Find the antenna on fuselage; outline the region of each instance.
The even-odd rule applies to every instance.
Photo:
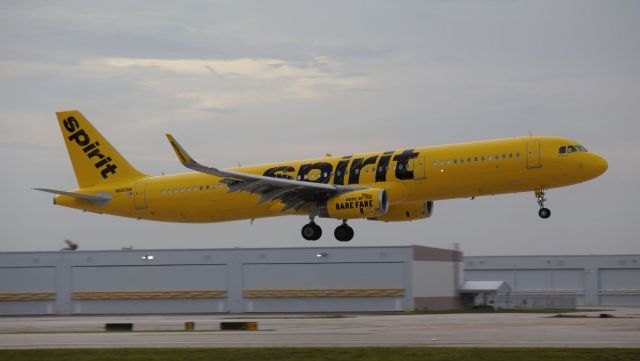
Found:
[[[529,132],[529,136],[533,137],[533,134],[531,130],[527,131]]]

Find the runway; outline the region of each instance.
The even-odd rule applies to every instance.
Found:
[[[585,318],[573,317],[551,318],[552,314],[457,314],[435,315],[360,315],[337,318],[276,315],[249,317],[234,320],[259,322],[260,331],[217,331],[220,321],[234,321],[229,315],[134,316],[48,317],[0,318],[0,348],[7,349],[51,348],[113,348],[136,347],[277,347],[292,346],[297,347],[404,346],[503,347],[640,347],[640,309],[629,308],[603,312],[615,314],[616,318]],[[134,322],[134,332],[103,332],[103,325],[108,322]],[[185,321],[196,321],[196,332],[181,332]]]

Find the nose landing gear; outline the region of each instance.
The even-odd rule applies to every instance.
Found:
[[[544,207],[544,202],[548,200],[545,198],[546,190],[542,188],[536,191],[536,195],[537,203],[539,204],[540,208],[539,212],[538,213],[541,218],[546,219],[550,217],[551,213],[549,209]]]
[[[354,232],[353,228],[348,225],[346,220],[343,220],[343,224],[337,227],[334,232],[334,235],[337,240],[341,242],[347,242],[351,240],[354,236]]]

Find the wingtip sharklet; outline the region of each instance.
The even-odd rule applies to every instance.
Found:
[[[167,133],[166,136],[169,142],[173,148],[177,156],[181,162],[181,163],[185,165],[191,163],[196,163],[193,159],[184,149],[175,139],[172,135]]]

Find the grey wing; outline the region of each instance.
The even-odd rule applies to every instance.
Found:
[[[242,191],[260,195],[257,204],[278,200],[284,204],[282,211],[291,210],[297,211],[311,207],[320,201],[325,200],[336,194],[367,188],[358,186],[344,186],[302,181],[264,176],[228,170],[221,170],[217,168],[204,166],[195,161],[171,135],[166,135],[176,154],[184,166],[190,169],[222,178],[222,182],[228,186],[230,192]]]

